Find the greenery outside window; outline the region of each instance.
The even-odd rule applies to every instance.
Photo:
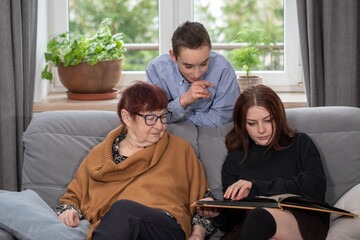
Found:
[[[160,54],[168,52],[171,47],[171,35],[178,25],[187,20],[201,21],[209,31],[213,44],[213,49],[226,56],[227,52],[234,47],[231,37],[236,29],[230,25],[224,25],[224,21],[232,22],[233,26],[237,24],[240,28],[247,25],[240,19],[231,19],[232,14],[254,12],[258,14],[257,18],[263,22],[270,22],[263,10],[273,11],[277,18],[273,21],[274,25],[273,33],[277,42],[282,50],[274,68],[268,69],[258,69],[258,73],[264,77],[263,82],[271,86],[278,91],[303,91],[296,8],[296,2],[289,0],[244,0],[240,1],[228,0],[217,1],[203,0],[125,0],[121,1],[103,0],[63,0],[59,1],[53,0],[48,0],[48,23],[55,23],[49,25],[49,38],[59,33],[70,30],[75,31],[91,32],[91,28],[95,30],[103,18],[108,17],[113,18],[114,26],[114,31],[124,32],[127,36],[125,42],[128,50],[123,68],[122,79],[119,84],[127,85],[133,80],[146,80],[144,69],[149,61]],[[220,12],[220,17],[216,18],[211,10],[216,8]],[[56,84],[52,90],[64,90]],[[252,7],[261,6],[261,12]],[[100,16],[105,10],[108,16]],[[254,17],[247,17],[252,22]],[[237,9],[234,13],[232,9]],[[220,18],[222,13],[223,19]],[[267,25],[270,30],[271,26]]]

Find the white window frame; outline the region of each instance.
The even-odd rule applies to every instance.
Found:
[[[303,80],[300,53],[299,34],[298,29],[296,5],[296,1],[292,0],[284,0],[284,23],[285,27],[284,32],[284,71],[257,71],[253,73],[263,76],[263,83],[270,86],[275,90],[279,92],[303,92]],[[171,38],[172,34],[179,24],[187,20],[193,19],[193,0],[159,0],[159,54],[167,53],[171,47]],[[48,8],[48,37],[49,39],[57,34],[68,31],[68,0],[47,0]],[[119,87],[124,87],[134,80],[141,80],[146,81],[145,71],[123,71]],[[65,91],[65,87],[56,87],[52,86],[51,91]],[[239,76],[243,72],[236,71]],[[56,73],[54,78],[57,78]]]

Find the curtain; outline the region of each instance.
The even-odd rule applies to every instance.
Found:
[[[301,54],[303,63],[305,84],[306,93],[309,106],[351,106],[360,107],[360,39],[359,35],[360,27],[360,0],[346,0],[342,1],[336,0],[297,0],[297,7],[300,36]]]
[[[0,189],[17,191],[20,190],[23,154],[22,136],[32,117],[32,109],[35,73],[36,48],[37,0],[0,0],[0,54],[1,58],[0,69],[0,152]]]

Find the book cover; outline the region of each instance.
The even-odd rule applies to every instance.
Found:
[[[268,208],[272,208],[276,209],[283,210],[284,207],[291,208],[305,209],[306,210],[317,211],[333,213],[353,217],[358,217],[357,215],[343,209],[337,208],[330,205],[326,203],[303,197],[298,195],[290,194],[279,194],[281,195],[267,196],[259,196],[255,198],[249,199],[244,199],[236,201],[228,200],[202,201],[197,201],[197,206],[210,207],[228,208],[247,209],[252,209],[257,207]]]

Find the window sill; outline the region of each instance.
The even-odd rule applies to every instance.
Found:
[[[72,100],[67,98],[67,94],[63,92],[53,92],[43,99],[39,101],[33,103],[33,112],[40,112],[60,110],[93,110],[112,111],[116,111],[118,102],[120,98],[120,94],[116,99],[86,101],[82,100]]]
[[[74,100],[68,99],[66,93],[60,92],[53,92],[55,93],[50,93],[47,97],[39,101],[33,103],[33,112],[39,112],[61,110],[90,110],[113,111],[117,111],[117,104],[120,98],[120,94],[116,99],[104,100],[87,101],[79,100]],[[278,93],[284,104],[285,108],[290,108],[307,107],[306,97],[304,93]]]

